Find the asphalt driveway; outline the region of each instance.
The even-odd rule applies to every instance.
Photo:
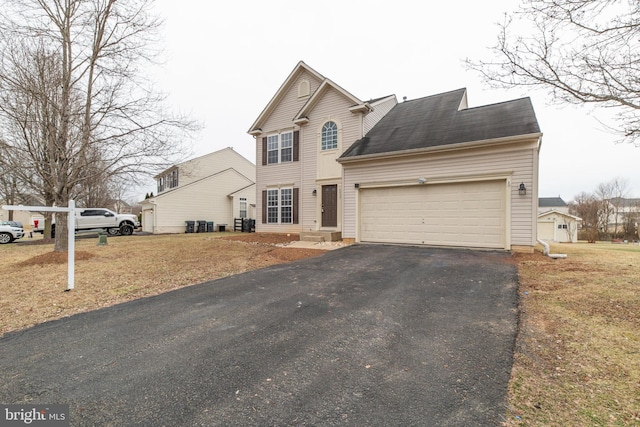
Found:
[[[517,272],[507,253],[392,246],[355,245],[298,262],[276,266],[202,284],[41,325],[0,338],[0,403],[70,404],[72,426],[97,425],[210,426],[219,425],[301,426],[310,425],[396,426],[427,425],[498,425],[503,418],[517,322]]]

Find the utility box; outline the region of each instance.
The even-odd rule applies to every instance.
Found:
[[[226,230],[226,224],[218,224],[218,231],[221,232],[225,232]]]

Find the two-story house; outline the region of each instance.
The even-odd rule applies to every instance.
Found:
[[[332,81],[324,77],[303,62],[299,62],[275,95],[250,128],[249,133],[256,138],[258,195],[256,230],[264,232],[309,233],[324,231],[335,239],[341,236],[343,218],[342,187],[342,166],[336,161],[352,143],[361,137],[397,103],[395,95],[368,101],[362,101]]]
[[[538,158],[542,136],[529,98],[473,108],[468,108],[466,88],[399,103],[394,95],[363,101],[300,61],[248,131],[256,140],[257,164],[257,231],[301,233],[301,239],[306,235],[360,242],[420,244],[532,251],[536,241]]]
[[[157,190],[156,195],[142,202],[142,230],[156,234],[185,232],[185,221],[205,221],[232,226],[234,218],[255,218],[256,189],[255,184],[256,169],[254,164],[229,147],[170,167],[156,176]]]

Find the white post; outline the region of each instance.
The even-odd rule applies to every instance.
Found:
[[[69,200],[68,207],[29,206],[15,205],[3,205],[2,208],[8,210],[21,210],[28,211],[51,212],[68,212],[68,288],[64,291],[69,291],[74,288],[74,275],[75,253],[75,204],[74,200]]]
[[[67,213],[68,217],[68,284],[67,291],[74,289],[74,283],[75,275],[74,271],[75,257],[75,204],[74,200],[69,200],[68,211]]]

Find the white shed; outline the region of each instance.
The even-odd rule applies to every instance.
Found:
[[[555,210],[539,213],[537,221],[538,239],[547,241],[576,243],[577,239],[577,235],[578,225],[581,220],[581,218],[562,212]]]

